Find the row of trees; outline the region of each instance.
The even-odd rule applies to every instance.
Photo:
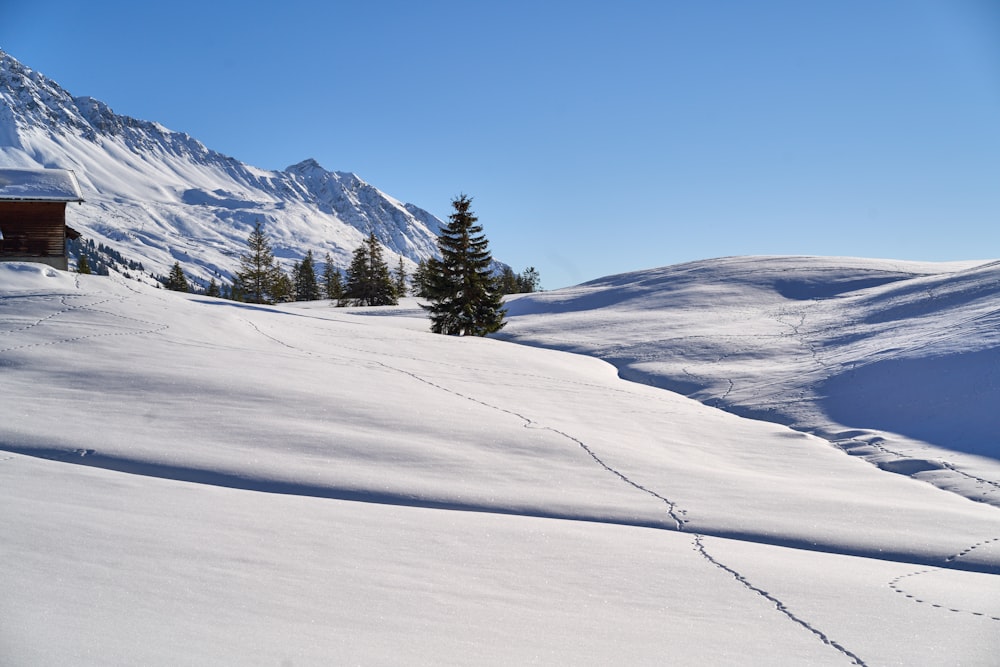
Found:
[[[289,276],[278,263],[260,222],[257,222],[247,241],[247,251],[240,256],[240,268],[236,271],[232,286],[219,285],[213,278],[205,291],[206,295],[254,303],[273,303],[327,299],[335,301],[339,306],[352,305],[395,305],[400,298],[407,295],[407,276],[402,258],[395,270],[391,272],[384,258],[381,245],[372,233],[356,251],[345,276],[334,265],[328,252],[325,258],[325,266],[321,274],[317,274],[316,262],[312,250],[308,251],[302,262],[296,262]],[[178,263],[176,261],[163,285],[168,289],[185,292],[191,291],[191,286]]]
[[[328,252],[325,258],[325,267],[321,276],[317,277],[315,259],[310,249],[303,260],[295,264],[290,277],[283,272],[275,259],[267,238],[259,221],[247,241],[248,250],[240,258],[240,268],[236,273],[233,288],[240,300],[257,303],[271,303],[293,300],[301,301],[325,298],[336,301],[338,305],[359,305],[363,306],[394,305],[407,293],[407,277],[401,257],[396,272],[391,272],[384,258],[381,246],[373,232],[355,251],[345,277],[334,265]]]
[[[76,257],[77,272],[101,275],[109,275],[111,271],[121,272],[126,278],[131,278],[133,273],[144,273],[145,269],[141,262],[137,262],[126,258],[119,252],[113,248],[102,243],[96,243],[91,239],[77,238],[75,239],[67,239],[67,251],[70,257]]]
[[[519,274],[507,267],[497,272],[483,230],[471,208],[471,197],[461,195],[452,201],[454,211],[440,232],[438,243],[440,257],[422,261],[413,277],[414,293],[430,302],[422,307],[429,311],[434,332],[452,335],[485,335],[499,330],[504,324],[503,294],[536,291],[539,287],[539,273],[532,267]],[[318,276],[312,251],[294,265],[291,275],[286,274],[277,262],[259,220],[247,240],[247,251],[240,256],[240,267],[231,286],[219,286],[213,278],[206,291],[207,295],[255,303],[269,303],[329,299],[340,305],[378,306],[396,304],[408,291],[408,279],[402,258],[394,271],[385,262],[382,246],[373,233],[356,249],[345,275],[335,268],[328,252],[322,274]],[[178,291],[190,291],[191,287],[179,264],[175,263],[164,283],[166,288]]]

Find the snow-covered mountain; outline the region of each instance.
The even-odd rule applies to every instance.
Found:
[[[209,149],[193,137],[150,122],[116,114],[103,102],[90,97],[75,97],[47,77],[24,66],[8,54],[0,50],[0,166],[28,168],[57,167],[75,170],[87,202],[68,211],[68,223],[96,243],[104,243],[129,260],[142,262],[147,271],[164,275],[177,260],[191,277],[206,281],[213,275],[229,276],[255,222],[261,220],[279,258],[291,263],[311,249],[319,260],[329,251],[336,265],[346,266],[354,249],[372,231],[391,253],[387,258],[393,266],[400,256],[409,266],[436,253],[435,239],[440,221],[425,210],[393,199],[352,173],[327,171],[311,158],[277,172],[259,169]]]

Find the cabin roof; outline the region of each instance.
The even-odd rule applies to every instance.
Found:
[[[0,169],[0,201],[80,202],[84,202],[75,172],[64,169],[6,169]]]

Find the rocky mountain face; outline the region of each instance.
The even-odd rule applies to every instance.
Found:
[[[436,234],[441,221],[421,208],[395,200],[352,173],[327,171],[311,158],[280,171],[259,169],[212,150],[188,134],[171,131],[158,123],[115,114],[107,104],[91,97],[75,97],[46,76],[27,67],[0,50],[0,166],[22,168],[58,167],[75,170],[87,202],[67,210],[67,221],[87,238],[144,267],[146,273],[165,275],[175,260],[196,283],[231,276],[255,222],[261,221],[279,259],[289,265],[311,250],[320,261],[328,252],[336,265],[345,268],[355,247],[372,231],[387,249],[387,260],[394,266],[400,256],[408,266],[436,254]]]

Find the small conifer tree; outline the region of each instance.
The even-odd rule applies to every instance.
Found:
[[[222,293],[219,285],[216,281],[214,277],[212,277],[209,284],[206,289],[205,295],[211,297],[221,297]]]
[[[416,297],[429,298],[432,285],[432,276],[429,267],[429,260],[423,258],[417,265],[412,277],[413,292]]]
[[[408,292],[407,285],[407,274],[402,256],[401,255],[397,266],[392,275],[395,294],[397,299],[406,297]]]
[[[355,251],[348,269],[346,283],[344,289],[344,298],[353,305],[365,306],[396,305],[398,301],[388,266],[383,258],[381,247],[373,232]]]
[[[330,252],[325,255],[324,262],[325,262],[322,276],[323,292],[324,298],[338,302],[343,298],[343,279],[340,270],[334,266]]]
[[[169,290],[181,292],[190,292],[190,286],[182,268],[180,267],[179,262],[175,261],[165,282],[164,286]]]
[[[540,290],[540,275],[536,268],[531,266],[518,274],[518,293],[533,293]]]
[[[293,279],[295,291],[295,300],[300,301],[311,301],[321,298],[319,286],[316,279],[315,267],[312,250],[309,250],[301,263],[297,263],[293,275]]]
[[[81,252],[77,260],[77,273],[82,274],[93,274],[89,264],[86,254]]]
[[[519,292],[519,286],[518,275],[514,272],[512,268],[508,266],[504,266],[499,277],[500,289],[505,294],[514,294]]]
[[[295,286],[291,277],[279,268],[272,289],[272,303],[280,303],[295,301]]]
[[[275,259],[269,242],[263,231],[261,221],[256,221],[254,230],[247,239],[247,252],[240,256],[240,268],[236,273],[234,281],[234,293],[240,294],[241,300],[253,303],[273,303],[278,300],[275,291],[280,288],[278,282],[283,274]]]

